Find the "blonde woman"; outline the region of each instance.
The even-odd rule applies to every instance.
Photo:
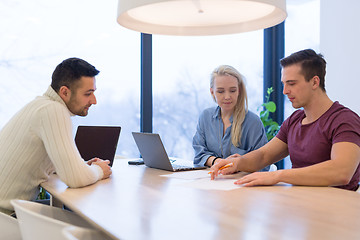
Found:
[[[267,139],[263,125],[258,116],[248,110],[248,103],[247,94],[244,82],[243,77],[236,69],[228,65],[221,65],[214,70],[211,75],[210,92],[218,106],[205,109],[200,116],[196,133],[193,138],[193,147],[195,151],[194,163],[208,166],[212,166],[218,161],[236,153],[242,155],[259,148],[267,143]],[[263,169],[268,171],[268,168]]]

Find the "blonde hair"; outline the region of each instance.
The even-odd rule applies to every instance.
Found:
[[[248,101],[247,94],[244,81],[244,77],[237,70],[231,66],[227,65],[222,65],[213,70],[211,77],[210,86],[213,90],[214,86],[215,77],[220,76],[232,76],[236,78],[238,82],[239,93],[236,105],[235,104],[233,115],[233,122],[231,130],[231,141],[234,146],[239,147],[241,143],[242,128],[242,124],[248,111]],[[215,98],[214,99],[216,102]]]

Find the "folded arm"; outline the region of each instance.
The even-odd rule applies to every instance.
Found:
[[[40,110],[38,125],[35,130],[36,130],[38,135],[42,140],[48,155],[55,168],[56,172],[62,181],[70,187],[82,187],[96,182],[104,177],[103,167],[98,164],[91,164],[91,166],[87,165],[81,157],[76,147],[72,134],[72,125],[70,117],[65,108],[59,104],[55,105],[50,105],[47,107]]]

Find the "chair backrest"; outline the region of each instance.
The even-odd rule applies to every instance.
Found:
[[[21,235],[17,219],[6,214],[0,212],[0,239],[13,240],[21,240]]]
[[[69,240],[109,240],[111,239],[104,234],[103,233],[96,230],[85,228],[78,227],[74,226],[70,226],[63,228],[62,232],[66,239]]]
[[[56,240],[61,240],[65,239],[62,233],[63,228],[71,225],[87,228],[92,228],[91,225],[75,213],[59,208],[46,205],[34,202],[22,200],[11,200],[11,204],[14,206],[15,210],[17,216],[22,237],[25,240],[30,240],[34,239],[39,240],[45,240],[49,239]]]
[[[269,172],[273,171],[277,171],[277,166],[275,164],[271,164],[269,170]]]

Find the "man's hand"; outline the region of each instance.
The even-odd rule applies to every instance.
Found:
[[[227,174],[231,174],[235,172],[237,172],[237,165],[239,158],[240,160],[241,155],[237,154],[234,154],[225,159],[222,159],[218,161],[211,167],[210,172],[211,176],[211,180],[213,180],[220,174],[226,175]],[[233,164],[232,166],[221,169],[221,168],[230,163],[234,163]]]
[[[103,171],[103,179],[109,178],[112,173],[111,167],[109,166],[110,162],[109,160],[102,160],[98,158],[96,158],[89,160],[87,163],[90,165],[95,164],[93,165],[97,165],[101,167]]]
[[[86,162],[88,165],[92,165],[92,163],[96,162],[102,159],[98,158],[92,158],[94,159],[89,160]]]
[[[245,176],[234,182],[234,183],[238,185],[242,185],[246,187],[257,186],[261,185],[262,186],[276,185],[279,181],[279,175],[280,171],[274,171],[272,172],[255,172]]]

